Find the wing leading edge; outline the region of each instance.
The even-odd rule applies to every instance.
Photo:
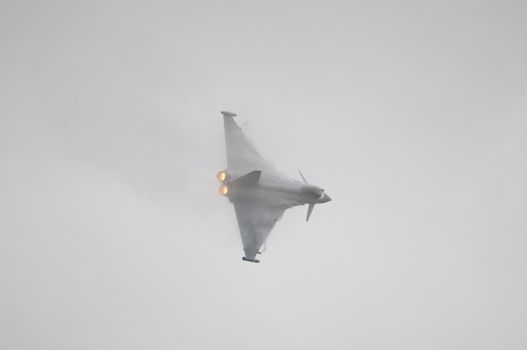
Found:
[[[255,258],[276,223],[282,215],[286,208],[275,206],[269,203],[252,201],[248,200],[238,201],[233,203],[234,205],[245,255],[244,260],[255,262],[259,262]]]
[[[255,147],[244,134],[241,129],[236,123],[233,118],[236,114],[228,112],[222,112],[224,119],[225,138],[227,158],[227,163],[229,170],[239,175],[244,174],[257,169],[266,172],[274,172],[273,168],[259,153]]]

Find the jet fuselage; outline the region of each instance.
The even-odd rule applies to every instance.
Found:
[[[239,199],[275,200],[282,200],[288,207],[300,205],[325,203],[332,199],[325,193],[323,189],[317,186],[302,184],[296,181],[292,181],[273,177],[267,179],[263,175],[257,183],[237,183],[237,178],[233,179],[226,178],[223,182],[224,183],[220,189],[220,193],[227,196],[232,201]]]

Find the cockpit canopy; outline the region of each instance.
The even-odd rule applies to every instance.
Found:
[[[316,198],[320,198],[323,196],[324,190],[317,186],[309,185],[303,185],[301,190],[302,192],[312,196]]]

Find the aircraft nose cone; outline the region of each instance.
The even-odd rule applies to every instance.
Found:
[[[332,200],[330,196],[325,193],[324,192],[324,197],[322,201],[323,202],[328,202]]]

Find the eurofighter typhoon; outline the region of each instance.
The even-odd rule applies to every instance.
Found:
[[[287,178],[276,171],[258,152],[233,119],[237,114],[223,111],[225,138],[227,161],[227,169],[217,172],[217,178],[221,183],[219,190],[220,194],[228,198],[234,206],[245,254],[242,260],[256,263],[260,262],[256,258],[275,224],[281,217],[286,209],[296,206],[308,204],[306,221],[308,221],[315,204],[324,203],[332,200],[322,188],[309,184],[299,170],[303,182]]]

